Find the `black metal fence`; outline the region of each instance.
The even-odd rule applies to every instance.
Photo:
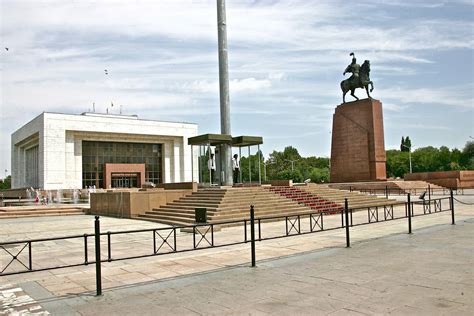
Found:
[[[250,206],[250,218],[246,219],[184,226],[108,232],[101,232],[99,215],[95,217],[95,233],[61,237],[12,241],[0,243],[0,253],[9,260],[1,261],[0,276],[96,264],[96,275],[97,295],[101,295],[102,291],[101,280],[101,263],[171,254],[221,247],[251,243],[251,265],[256,266],[256,242],[333,230],[345,229],[346,239],[346,246],[350,247],[350,227],[403,219],[408,219],[408,233],[412,233],[412,218],[415,217],[450,211],[453,225],[455,223],[454,214],[454,201],[452,190],[449,197],[417,201],[411,201],[411,195],[407,193],[407,201],[396,204],[368,207],[351,208],[346,198],[344,209],[338,213],[317,212],[294,215],[263,217],[255,217],[254,207]],[[44,248],[46,243],[62,243],[77,239],[81,240],[83,250],[76,250],[76,256],[70,256],[77,258],[77,252],[82,253],[82,260],[75,262],[69,261],[67,257],[70,253],[51,254],[51,258],[60,264],[51,264],[50,260],[44,263],[35,261],[35,250]],[[242,227],[242,236],[232,235],[233,239],[227,241],[218,239],[216,235],[216,229],[220,226]],[[128,255],[120,255],[120,253],[114,253],[114,247],[122,248],[126,246]],[[192,241],[189,234],[178,234],[178,230],[184,230],[192,233]],[[95,260],[88,259],[91,251],[95,250]],[[264,230],[269,222],[275,223],[272,229]],[[141,234],[141,239],[135,241],[133,236]],[[106,254],[101,252],[101,246],[105,246]],[[135,244],[139,244],[146,249],[138,249]],[[11,267],[16,262],[16,268]],[[285,225],[280,228],[279,223]],[[250,237],[248,232],[250,227]]]
[[[441,187],[433,187],[429,185],[425,187],[411,188],[401,189],[403,188],[395,188],[386,186],[382,188],[362,188],[355,186],[350,186],[343,188],[351,192],[356,191],[367,194],[372,195],[383,195],[387,197],[397,195],[406,195],[409,193],[413,195],[424,195],[428,200],[433,196],[440,195],[444,196],[449,195],[451,191],[457,195],[464,195],[465,193],[463,188],[452,190],[447,188]]]

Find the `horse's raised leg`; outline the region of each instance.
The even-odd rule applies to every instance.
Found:
[[[371,86],[370,92],[372,92],[374,89],[373,82],[371,81],[369,81],[369,83]]]
[[[351,90],[351,94],[356,100],[360,100],[359,99],[356,95],[355,97],[354,91],[355,93],[355,89],[353,89]]]

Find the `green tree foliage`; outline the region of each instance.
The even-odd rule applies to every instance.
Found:
[[[267,180],[286,179],[290,179],[296,182],[302,182],[309,179],[313,182],[329,182],[329,158],[317,157],[312,156],[310,157],[303,157],[299,154],[297,149],[291,146],[287,146],[282,152],[277,151],[273,151],[266,162]]]
[[[460,154],[460,164],[468,169],[473,170],[474,170],[474,141],[468,141],[465,146],[463,150]]]
[[[411,141],[408,135],[405,139],[402,135],[401,143],[400,148],[401,153],[402,152],[409,152],[411,148]]]
[[[11,187],[11,177],[10,175],[5,178],[6,179],[0,180],[0,190],[10,189]]]
[[[413,172],[424,172],[445,171],[474,169],[474,142],[471,141],[466,143],[465,147],[462,152],[455,148],[451,150],[445,146],[438,148],[430,146],[419,148],[413,151],[412,152],[412,166]],[[396,150],[389,150],[386,152],[387,160],[387,177],[403,177],[403,175],[409,172],[409,153],[407,152]],[[404,139],[406,144],[409,139],[408,137]]]

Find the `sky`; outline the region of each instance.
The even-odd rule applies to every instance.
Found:
[[[474,0],[389,1],[375,0],[342,1],[336,0],[227,0],[227,27],[230,86],[231,125],[233,135],[261,135],[264,139],[263,152],[266,157],[274,150],[282,150],[287,146],[295,146],[302,156],[330,156],[332,115],[336,106],[343,102],[339,83],[350,75],[343,76],[344,69],[351,61],[350,52],[354,52],[360,64],[366,59],[371,61],[371,78],[375,87],[372,96],[383,103],[386,150],[399,148],[402,135],[410,137],[413,148],[444,145],[461,149],[474,135]],[[166,0],[142,1],[0,0],[1,37],[0,94],[0,174],[10,171],[10,138],[14,131],[44,111],[78,114],[92,110],[93,102],[97,112],[119,113],[120,105],[124,114],[137,114],[140,118],[198,123],[200,133],[220,133],[216,1]],[[359,88],[355,94],[362,99],[366,94]]]

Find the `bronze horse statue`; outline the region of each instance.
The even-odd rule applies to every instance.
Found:
[[[368,86],[371,85],[370,93],[374,88],[369,76],[370,72],[370,61],[365,60],[361,67],[355,63],[355,57],[353,63],[348,66],[344,72],[344,76],[347,72],[351,72],[353,75],[349,78],[342,81],[340,85],[343,93],[343,103],[345,103],[345,96],[348,91],[351,91],[351,95],[357,100],[359,100],[359,98],[353,94],[356,88],[365,88],[368,98],[371,98]],[[353,53],[350,54],[353,55]]]

